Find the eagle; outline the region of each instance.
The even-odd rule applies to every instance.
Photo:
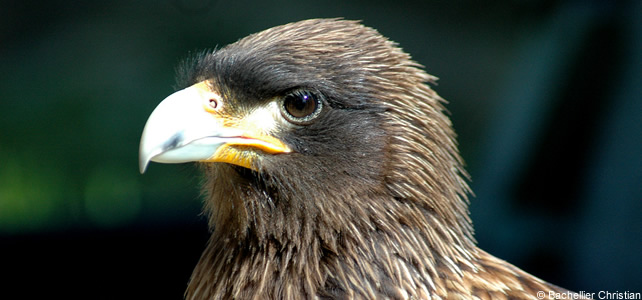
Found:
[[[468,208],[469,180],[457,148],[455,132],[444,108],[445,101],[428,85],[437,80],[393,42],[360,22],[341,19],[311,19],[279,26],[256,33],[224,47],[192,55],[177,67],[178,91],[165,98],[150,115],[140,141],[140,169],[143,173],[150,161],[166,163],[198,162],[203,174],[204,211],[212,235],[190,279],[185,295],[186,299],[552,299],[572,293],[537,278],[477,247]]]

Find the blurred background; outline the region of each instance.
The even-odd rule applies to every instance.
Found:
[[[642,291],[642,1],[555,1],[515,0],[391,1],[373,0],[273,1],[228,0],[210,1],[14,1],[0,1],[0,271],[0,294],[17,293],[24,299],[40,294],[86,299],[115,298],[180,299],[208,237],[206,219],[200,214],[199,175],[192,166],[151,164],[145,175],[138,174],[138,141],[147,118],[156,105],[173,91],[175,65],[190,52],[226,45],[252,33],[274,26],[313,17],[342,17],[361,20],[398,43],[440,81],[434,88],[449,102],[448,106],[472,180],[471,213],[480,247],[544,279],[576,291]]]

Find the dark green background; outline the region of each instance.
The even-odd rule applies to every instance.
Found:
[[[144,176],[137,172],[138,141],[145,121],[157,103],[172,92],[174,68],[189,52],[228,44],[253,32],[293,21],[316,17],[340,17],[358,19],[396,41],[440,81],[435,88],[447,101],[475,192],[471,207],[479,244],[488,251],[556,284],[580,291],[642,291],[642,187],[642,6],[640,1],[469,1],[186,1],[2,1],[0,5],[0,269],[0,293],[59,295],[65,298],[180,298],[208,236],[198,192],[199,176],[193,166],[152,164]]]

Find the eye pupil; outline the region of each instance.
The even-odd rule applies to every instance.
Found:
[[[285,101],[286,110],[294,117],[301,118],[306,116],[314,112],[316,104],[313,100],[310,95],[304,95],[296,95],[288,96]]]
[[[296,123],[301,123],[306,122],[314,118],[319,111],[321,104],[317,97],[310,92],[300,91],[288,95],[284,98],[283,107],[286,113],[285,117],[290,121]]]

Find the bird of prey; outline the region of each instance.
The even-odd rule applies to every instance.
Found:
[[[204,207],[211,231],[211,238],[192,275],[185,296],[189,299],[530,299],[555,298],[570,292],[545,282],[476,247],[468,207],[468,179],[458,152],[451,122],[444,112],[444,100],[427,85],[436,80],[396,45],[375,30],[354,21],[339,19],[311,19],[279,26],[251,35],[220,49],[194,55],[177,68],[179,90],[162,101],[147,120],[140,143],[140,168],[143,173],[149,162],[171,163],[198,162],[204,173]]]

